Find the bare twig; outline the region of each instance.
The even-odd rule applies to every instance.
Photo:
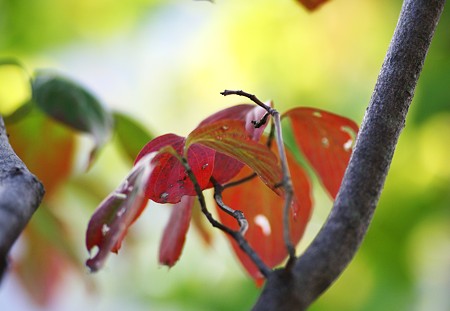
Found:
[[[28,170],[24,164],[17,156],[12,149],[9,143],[4,123],[0,115],[0,281],[7,267],[7,257],[11,247],[25,227],[42,200],[44,193],[44,188],[40,181],[33,175]]]
[[[315,239],[295,264],[292,274],[283,269],[278,270],[271,274],[261,295],[253,310],[304,310],[336,280],[354,256],[368,228],[384,184],[399,136],[405,124],[405,120],[424,61],[437,24],[446,0],[405,0],[402,9],[397,26],[374,90],[372,97],[357,138],[356,144],[331,213],[325,224]]]
[[[283,235],[285,243],[289,256],[289,263],[292,263],[296,259],[295,246],[292,242],[290,234],[290,229],[289,214],[293,199],[293,187],[287,160],[282,134],[281,120],[279,112],[275,109],[265,104],[254,95],[240,90],[225,90],[220,93],[224,96],[233,95],[243,96],[249,99],[259,106],[266,110],[267,114],[260,120],[254,121],[253,123],[256,127],[260,126],[266,122],[268,114],[272,115],[274,124],[276,141],[281,164],[282,173],[283,175],[281,183],[285,193],[285,197],[283,213]]]
[[[214,198],[218,206],[225,212],[236,219],[238,223],[240,228],[239,233],[244,236],[248,228],[248,222],[243,212],[238,210],[235,210],[228,206],[223,202],[222,195],[224,189],[226,189],[213,178],[211,178],[211,182],[213,183],[214,187]]]
[[[256,173],[255,173],[253,173],[249,175],[238,180],[230,182],[222,186],[223,189],[225,189],[237,186],[250,180],[258,176],[257,175]]]
[[[201,208],[202,212],[206,217],[213,227],[215,227],[223,231],[232,237],[236,241],[239,246],[250,258],[255,264],[258,268],[263,276],[267,278],[271,272],[271,270],[262,260],[259,256],[252,248],[248,243],[241,233],[241,230],[235,231],[216,220],[212,215],[207,208],[206,202],[201,188],[190,166],[185,158],[178,155],[172,153],[182,164],[187,174],[194,186],[194,189],[197,195]]]

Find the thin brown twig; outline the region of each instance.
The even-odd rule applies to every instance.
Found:
[[[259,256],[248,243],[241,233],[241,231],[236,231],[224,225],[215,219],[212,215],[207,208],[206,202],[201,188],[191,168],[186,159],[187,158],[182,157],[176,153],[172,153],[182,164],[185,169],[187,174],[194,186],[195,191],[201,207],[202,212],[207,218],[211,225],[223,231],[232,237],[236,241],[239,246],[249,257],[255,264],[258,268],[262,275],[267,278],[272,271],[262,260]]]
[[[253,173],[249,175],[238,180],[231,182],[228,183],[222,186],[223,189],[225,189],[237,186],[250,180],[258,176],[257,175],[256,173],[255,173]]]
[[[283,178],[281,182],[285,193],[285,202],[283,212],[283,235],[285,243],[289,256],[289,262],[292,263],[296,259],[295,247],[292,241],[290,234],[289,212],[293,201],[293,187],[287,160],[282,134],[281,120],[279,112],[275,109],[265,104],[254,95],[240,90],[225,90],[220,94],[224,96],[232,95],[236,95],[245,97],[249,99],[259,106],[266,110],[273,118],[277,147],[280,159]],[[267,117],[267,113],[261,120],[254,122],[255,126],[261,126]]]
[[[243,212],[238,210],[235,210],[230,207],[223,202],[223,198],[222,195],[224,189],[226,189],[213,178],[210,179],[214,187],[214,198],[218,206],[225,212],[234,218],[235,218],[238,223],[240,229],[239,230],[240,235],[244,235],[248,228],[248,222]]]

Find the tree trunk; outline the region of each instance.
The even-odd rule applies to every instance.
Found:
[[[39,180],[32,174],[14,152],[9,143],[8,137],[2,117],[0,115],[0,279],[1,281],[8,264],[8,254],[12,246],[23,230],[42,200],[45,191],[43,186]]]
[[[297,260],[290,270],[285,268],[272,272],[269,276],[264,289],[253,310],[275,310],[279,311],[304,310],[335,281],[352,259],[359,247],[370,223],[385,181],[400,133],[405,125],[405,120],[424,61],[436,27],[446,0],[405,0],[400,15],[399,20],[358,135],[355,147],[333,208],[325,224],[305,253]]]

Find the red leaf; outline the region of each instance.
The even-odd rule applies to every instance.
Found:
[[[152,163],[154,167],[145,193],[148,198],[159,203],[179,203],[183,195],[196,195],[193,184],[186,173],[184,167],[176,157],[169,153],[161,153],[156,156]],[[208,185],[214,166],[214,150],[198,145],[192,145],[187,154],[188,162],[201,188],[204,189]],[[136,159],[135,164],[144,156],[152,152],[156,152],[166,146],[172,146],[177,153],[182,154],[185,142],[185,138],[172,134],[167,134],[158,137],[149,142],[141,151]]]
[[[215,113],[204,120],[197,126],[196,131],[199,131],[201,128],[219,121],[226,120],[231,120],[242,121],[246,131],[251,138],[255,141],[258,141],[263,133],[268,121],[259,128],[255,128],[252,122],[260,120],[266,113],[265,109],[255,105],[249,104],[242,104],[227,108]],[[218,183],[224,183],[232,178],[241,170],[244,165],[242,162],[222,153],[217,152],[214,164],[215,169],[212,176]]]
[[[305,7],[309,10],[312,11],[316,9],[323,4],[329,0],[296,0],[299,2]]]
[[[121,246],[122,241],[126,234],[129,227],[139,216],[147,205],[147,200],[144,195],[144,190],[150,174],[150,164],[151,154],[138,165],[134,168],[121,185],[102,202],[94,213],[88,225],[86,236],[86,246],[89,252],[96,246],[99,250],[94,256],[86,261],[86,265],[94,272],[101,268],[105,261],[109,252],[117,252]]]
[[[185,196],[179,203],[173,206],[170,218],[165,228],[160,245],[159,254],[159,262],[164,265],[171,267],[178,261],[182,251],[191,218],[192,208],[196,197]]]
[[[258,121],[266,114],[266,110],[258,106],[250,104],[241,104],[224,109],[215,113],[202,121],[197,127],[198,128],[202,127],[206,125],[214,123],[221,120],[239,120],[244,122],[246,132],[251,136],[253,140],[258,141],[264,131],[265,127],[267,126],[268,122],[259,128],[255,128],[252,121]]]
[[[226,155],[234,158],[244,163],[250,167],[257,173],[267,186],[276,191],[275,185],[281,181],[281,176],[276,157],[269,149],[266,145],[257,142],[252,139],[246,131],[244,125],[241,121],[233,120],[221,120],[198,128],[189,134],[186,141],[186,149],[195,143],[198,143],[211,148]],[[215,173],[220,174],[226,174],[220,170],[228,170],[226,163],[215,168]]]
[[[294,108],[284,114],[284,117],[288,117],[290,120],[296,143],[318,175],[322,183],[330,195],[334,198],[337,194],[352,151],[353,144],[358,131],[358,127],[355,122],[347,118],[321,110],[314,108]]]
[[[249,243],[267,265],[272,268],[280,264],[286,258],[287,253],[283,237],[283,211],[284,199],[276,194],[268,188],[257,177],[238,186],[224,190],[223,197],[224,202],[232,208],[243,212],[249,223],[249,227],[245,236]],[[311,188],[309,180],[303,169],[293,158],[287,149],[288,162],[293,182],[296,199],[293,205],[290,222],[292,240],[296,244],[300,241],[310,217],[312,207]],[[263,277],[255,265],[239,247],[232,238],[228,237],[239,260],[250,275],[258,281],[262,281]],[[238,230],[235,219],[219,210],[219,216],[223,224]],[[235,178],[239,179],[248,176],[252,172],[246,166]]]
[[[222,154],[220,149],[214,148],[214,144],[206,144],[200,145],[193,142],[191,138],[199,133],[205,133],[205,129],[209,129],[218,122],[233,122],[239,125],[240,136],[245,137],[245,140],[259,140],[266,125],[256,129],[250,121],[262,119],[266,110],[253,105],[238,105],[220,111],[212,115],[200,123],[198,127],[188,136],[188,142],[185,138],[172,134],[162,135],[149,142],[140,152],[136,159],[135,164],[146,154],[157,151],[166,146],[171,146],[180,155],[187,149],[187,160],[202,190],[211,187],[210,181],[211,175],[218,182],[223,183],[235,176],[240,170],[244,164],[229,155]],[[146,190],[146,196],[153,201],[160,203],[178,203],[184,195],[196,195],[193,185],[187,175],[183,166],[178,159],[169,153],[161,153],[155,157],[153,162],[155,166]],[[224,124],[222,128],[229,127]]]

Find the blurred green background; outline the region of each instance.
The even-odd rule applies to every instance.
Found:
[[[236,98],[219,96],[222,89],[242,89],[255,94],[262,99],[273,99],[280,112],[294,106],[314,106],[340,114],[361,122],[401,8],[400,0],[331,1],[311,14],[293,0],[217,0],[214,4],[207,1],[111,0],[0,0],[0,57],[19,58],[30,72],[37,68],[53,68],[85,85],[101,99],[108,108],[125,112],[141,122],[155,135],[171,132],[184,136],[206,116],[217,110],[241,102]],[[311,310],[450,310],[450,14],[448,8],[444,12],[426,61],[406,125],[400,140],[383,193],[372,224],[359,252],[348,268],[330,289],[312,305]],[[113,140],[102,152],[88,174],[76,168],[70,179],[53,195],[48,203],[64,228],[64,234],[56,229],[47,234],[49,239],[61,235],[74,246],[76,260],[59,276],[62,281],[44,304],[33,294],[25,290],[15,273],[8,275],[0,289],[0,310],[9,310],[139,310],[249,310],[260,292],[234,259],[224,237],[214,231],[214,244],[208,248],[195,229],[191,228],[182,258],[170,271],[157,263],[158,242],[170,209],[151,203],[133,228],[119,255],[110,257],[105,268],[97,274],[88,274],[82,266],[87,254],[84,247],[84,233],[91,213],[105,195],[117,186],[131,166]],[[13,68],[0,69],[0,110],[7,115],[28,95],[23,76]],[[315,192],[315,211],[306,235],[298,249],[304,249],[322,224],[331,207],[331,202],[320,189]],[[33,262],[35,254],[23,259],[34,240],[21,239],[13,252],[13,260]],[[83,142],[78,144],[80,157],[86,153]],[[45,210],[38,211],[32,222],[38,222]]]

